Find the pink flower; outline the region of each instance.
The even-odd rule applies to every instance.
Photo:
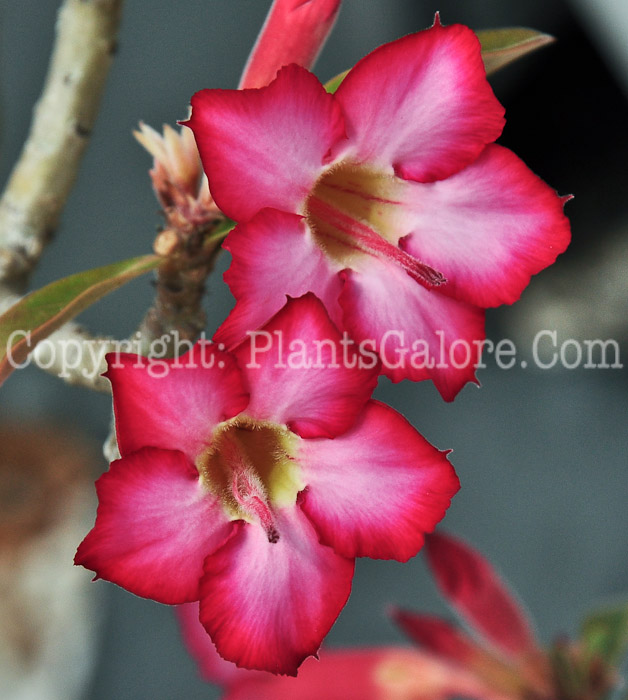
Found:
[[[334,23],[340,8],[341,0],[275,0],[245,67],[240,83],[239,88],[257,88],[268,84],[274,79],[278,69],[287,64],[294,63],[308,68],[313,65]]]
[[[615,609],[598,611],[586,617],[577,640],[562,636],[547,649],[542,648],[536,638],[526,612],[488,561],[478,552],[463,542],[447,535],[437,533],[428,536],[426,550],[428,561],[440,590],[473,635],[468,634],[442,619],[401,610],[394,611],[394,617],[410,638],[445,662],[467,672],[490,690],[487,696],[509,700],[600,700],[608,697],[623,683],[616,666],[621,662],[625,652],[625,645],[614,645],[613,641],[626,636],[625,606],[617,609],[621,611],[619,618]]]
[[[384,373],[394,381],[432,379],[445,399],[451,400],[467,381],[473,380],[484,329],[484,308],[515,302],[533,275],[552,263],[569,242],[569,224],[563,213],[563,201],[510,151],[493,143],[504,127],[503,110],[487,82],[477,37],[461,24],[443,27],[437,19],[433,27],[377,48],[351,70],[334,95],[327,94],[315,77],[295,64],[282,69],[273,83],[259,90],[205,90],[194,95],[190,121],[215,201],[224,213],[239,223],[225,242],[234,259],[225,277],[238,303],[215,337],[229,347],[239,342],[247,330],[258,328],[283,305],[286,294],[316,293],[339,328],[381,355]]]
[[[496,694],[469,672],[428,653],[416,649],[397,646],[333,649],[322,649],[320,659],[308,658],[299,670],[298,678],[275,676],[264,672],[241,669],[220,657],[198,620],[198,604],[188,604],[177,608],[185,643],[198,664],[200,672],[206,680],[223,686],[225,693],[222,700],[341,700],[446,700],[456,697],[472,698],[478,700],[509,700],[503,696]]]
[[[417,554],[425,536],[443,516],[459,484],[445,454],[432,447],[394,410],[369,398],[379,370],[359,368],[354,354],[343,357],[342,339],[319,301],[311,294],[289,302],[261,331],[228,354],[208,342],[199,342],[183,358],[150,362],[134,355],[110,356],[107,377],[112,381],[118,445],[122,456],[97,482],[99,505],[96,523],[77,551],[76,562],[134,593],[170,605],[200,600],[200,619],[221,655],[243,667],[294,675],[302,660],[315,653],[349,596],[355,556],[405,560]]]

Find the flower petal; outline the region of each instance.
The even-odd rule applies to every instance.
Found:
[[[109,469],[96,482],[99,504],[95,526],[80,545],[74,562],[96,572],[96,577],[116,583],[134,594],[168,604],[178,604],[198,599],[204,559],[222,545],[232,535],[233,523],[228,522],[213,496],[200,484],[197,471],[181,452],[146,448],[112,463]]]
[[[378,352],[382,360],[382,373],[396,382],[406,378],[416,381],[431,378],[442,397],[448,401],[453,399],[466,382],[475,380],[475,368],[481,356],[481,342],[484,338],[484,310],[447,297],[435,290],[428,291],[392,264],[386,265],[374,259],[362,262],[360,271],[347,270],[342,272],[345,284],[339,300],[344,313],[344,327],[356,341],[367,343]]]
[[[397,608],[392,608],[390,612],[392,618],[412,641],[425,648],[439,657],[457,662],[462,666],[470,665],[471,660],[485,655],[485,651],[464,633],[441,618],[424,614],[420,614]]]
[[[426,550],[429,564],[442,593],[458,613],[499,650],[510,656],[522,655],[537,650],[537,644],[526,614],[488,561],[476,551],[459,540],[441,533],[435,533],[428,538]]]
[[[393,608],[391,612],[392,617],[408,636],[432,655],[446,663],[459,674],[467,674],[469,681],[477,685],[477,690],[464,692],[459,687],[456,694],[488,700],[511,700],[515,697],[553,697],[552,674],[547,665],[547,657],[541,652],[537,655],[527,657],[521,666],[513,665],[501,656],[482,646],[471,637],[440,618]]]
[[[282,66],[293,63],[309,68],[313,65],[336,19],[340,6],[340,0],[275,0],[271,8],[245,67],[239,86],[240,89],[261,87],[271,82],[275,77],[277,72]]]
[[[332,95],[327,94],[317,79],[305,69],[293,64],[280,70],[276,79],[269,86],[256,90],[203,90],[192,98],[192,116],[186,124],[193,130],[214,199],[224,214],[237,221],[246,221],[262,208],[271,207],[291,212],[300,212],[307,195],[320,174],[331,147],[344,137],[344,123],[341,112]]]
[[[232,662],[224,660],[218,653],[209,635],[200,622],[199,615],[199,602],[176,606],[176,613],[180,626],[184,642],[191,656],[195,659],[202,677],[206,680],[227,687],[235,684],[244,679],[252,678],[262,680],[269,678],[268,674],[239,668]]]
[[[234,308],[214,336],[214,340],[230,348],[242,341],[247,331],[258,329],[286,304],[286,295],[297,297],[311,291],[323,301],[332,319],[338,324],[341,317],[341,311],[337,300],[342,287],[337,271],[333,270],[328,259],[314,240],[312,234],[301,217],[271,209],[264,209],[249,222],[238,225],[229,235],[222,246],[232,253],[232,262],[224,278],[237,301]]]
[[[223,686],[224,693],[223,700],[346,700],[381,700],[385,697],[429,698],[433,700],[449,700],[453,695],[486,700],[510,700],[512,694],[504,694],[485,686],[479,675],[473,675],[473,670],[448,662],[434,654],[404,647],[382,647],[331,649],[327,648],[320,651],[320,659],[309,657],[302,663],[296,678],[243,669],[221,658],[198,618],[199,607],[196,602],[176,608],[187,646],[198,664],[202,675],[208,680]],[[413,616],[413,614],[399,611],[400,616]]]
[[[531,276],[553,263],[558,255],[566,249],[570,239],[569,221],[563,213],[564,200],[525,166],[523,162],[508,149],[493,144],[488,146],[473,164],[445,180],[428,184],[407,183],[402,224],[410,235],[400,242],[401,247],[415,257],[443,273],[449,282],[441,288],[443,293],[483,307],[515,302],[529,282]]]
[[[342,342],[342,336],[330,320],[320,300],[311,293],[297,299],[291,299],[261,330],[257,331],[233,352],[249,383],[251,396],[246,413],[254,418],[288,425],[290,429],[303,437],[334,437],[349,429],[371,394],[377,382],[379,366],[373,361],[370,368],[363,368],[354,353],[352,344]]]
[[[298,677],[275,676],[265,672],[238,668],[235,664],[220,657],[210,637],[199,621],[199,603],[191,603],[177,607],[177,614],[187,648],[197,663],[201,674],[206,680],[221,685],[225,693],[222,700],[322,700],[381,700],[382,686],[379,670],[393,664],[407,663],[408,657],[423,656],[418,652],[404,648],[389,647],[350,649],[321,649],[320,658],[308,657],[299,668]]]
[[[264,670],[279,674],[296,675],[297,668],[307,656],[314,655],[346,602],[350,592],[354,566],[353,561],[340,556],[331,549],[320,544],[312,525],[297,507],[276,512],[279,541],[270,544],[263,528],[239,521],[239,533],[205,561],[205,575],[201,584],[200,618],[222,657],[244,668]]]
[[[401,178],[429,182],[447,177],[471,163],[488,143],[492,142],[500,135],[504,125],[503,110],[487,82],[478,40],[471,30],[461,25],[441,26],[438,20],[432,28],[407,36],[378,48],[356,64],[339,87],[336,97],[343,109],[352,154],[355,159],[386,170],[392,168]]]
[[[430,532],[442,518],[459,486],[455,473],[444,452],[439,451],[431,445],[398,413],[386,405],[370,400],[357,424],[347,433],[332,440],[324,439],[302,441],[298,457],[308,486],[302,497],[301,507],[313,523],[323,544],[329,545],[338,553],[348,557],[364,556],[405,561],[416,554],[423,544],[425,532]]]
[[[236,415],[246,407],[248,399],[240,372],[233,358],[228,354],[220,351],[211,343],[200,341],[187,353],[176,359],[151,360],[130,354],[112,354],[107,357],[109,368],[105,375],[112,382],[118,444],[122,457],[144,446],[150,446],[183,451],[193,462],[216,424]]]

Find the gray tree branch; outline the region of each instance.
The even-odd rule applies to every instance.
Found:
[[[49,242],[74,181],[96,117],[107,74],[115,48],[123,0],[65,0],[59,13],[56,30],[56,38],[44,90],[35,108],[29,135],[0,201],[0,292],[23,292],[45,246]]]

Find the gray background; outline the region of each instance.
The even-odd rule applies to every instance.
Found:
[[[535,620],[541,641],[548,642],[559,631],[574,633],[584,611],[595,602],[628,594],[628,566],[626,555],[628,471],[626,461],[626,369],[498,370],[490,360],[480,375],[482,388],[467,387],[452,405],[443,403],[432,386],[381,382],[377,395],[401,411],[427,438],[441,448],[455,448],[451,458],[463,484],[442,527],[463,536],[483,550],[513,584]],[[622,75],[604,40],[562,0],[487,0],[475,2],[456,0],[345,0],[338,24],[315,70],[323,80],[335,75],[376,45],[429,25],[437,8],[445,23],[462,22],[476,28],[523,24],[555,34],[560,42],[497,76],[493,83],[510,119],[502,140],[560,192],[578,195],[568,208],[574,231],[574,244],[553,269],[536,278],[521,302],[529,327],[535,328],[535,306],[525,298],[560,276],[577,292],[582,283],[579,268],[628,227],[624,166],[628,152],[625,99],[619,87]],[[203,87],[234,87],[270,3],[259,0],[136,0],[127,3],[120,41],[99,120],[55,243],[48,249],[32,283],[36,287],[73,272],[149,251],[160,219],[147,174],[150,159],[130,135],[140,119],[155,127],[185,117],[190,95]],[[217,691],[199,679],[181,644],[171,610],[99,582],[107,597],[107,615],[101,630],[101,652],[87,699],[127,700],[217,697]],[[25,136],[32,109],[44,77],[58,2],[51,0],[1,0],[0,87],[2,103],[1,174],[4,180]],[[388,602],[446,614],[420,556],[408,564],[358,561],[352,597],[326,641],[335,645],[385,643],[402,639],[384,614]],[[29,368],[12,377],[1,390],[0,416],[51,414],[102,441],[108,430],[110,399],[67,386]],[[123,336],[134,331],[152,297],[148,278],[142,278],[85,313],[82,318],[91,329]],[[516,321],[523,314],[514,307],[488,312],[490,337],[517,337],[523,356],[529,359],[532,335],[521,336]],[[228,313],[232,300],[219,275],[229,263],[225,255],[208,288],[209,333]],[[599,324],[586,328],[583,338],[608,338],[604,306],[596,309]]]

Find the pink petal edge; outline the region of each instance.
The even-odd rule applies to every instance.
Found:
[[[457,612],[501,652],[511,656],[525,655],[538,649],[537,644],[526,613],[488,561],[478,552],[458,539],[442,533],[435,533],[428,538],[426,545],[427,560],[443,595]]]
[[[423,545],[424,534],[431,531],[444,516],[452,498],[459,488],[459,482],[445,452],[441,452],[428,443],[402,416],[386,405],[370,400],[355,426],[348,432],[334,439],[305,440],[301,444],[299,457],[307,487],[301,498],[301,507],[314,525],[322,542],[344,556],[407,560],[415,555]]]
[[[297,299],[289,299],[282,309],[263,327],[233,351],[250,386],[251,396],[246,413],[254,418],[284,424],[302,437],[334,437],[349,429],[371,394],[377,382],[378,366],[374,361],[369,369],[361,368],[358,359],[351,354],[352,346],[349,346],[348,362],[343,355],[340,333],[331,321],[321,301],[309,293]]]
[[[570,240],[570,224],[563,212],[564,200],[538,177],[512,152],[496,144],[490,144],[473,164],[445,180],[429,184],[407,183],[397,226],[410,234],[400,241],[400,247],[443,274],[448,281],[439,292],[484,308],[516,302],[532,276],[553,263],[558,255],[566,249]]]
[[[244,668],[264,670],[277,674],[296,675],[297,669],[306,657],[316,654],[322,641],[344,606],[350,593],[354,567],[353,561],[340,556],[331,549],[320,544],[312,526],[297,507],[276,512],[279,541],[270,543],[262,527],[237,521],[238,533],[205,561],[205,574],[201,583],[200,620],[214,642],[220,655]]]
[[[444,27],[437,20],[432,28],[412,34],[379,47],[358,62],[341,84],[335,95],[344,112],[351,156],[355,161],[394,172],[402,178],[424,182],[439,180],[450,176],[475,160],[484,147],[499,137],[504,125],[504,110],[495,97],[487,81],[478,39],[468,27],[456,24]]]
[[[223,545],[233,534],[233,523],[229,522],[215,499],[200,483],[197,471],[181,452],[145,448],[112,463],[109,470],[98,479],[96,485],[99,501],[96,523],[77,550],[74,562],[96,572],[96,577],[108,580],[137,595],[168,604],[177,604],[198,600],[204,559]]]
[[[211,343],[199,340],[189,352],[176,359],[151,360],[130,354],[111,354],[107,356],[109,368],[105,375],[112,383],[114,408],[118,444],[122,457],[146,446],[183,451],[192,462],[205,445],[214,427],[220,422],[239,414],[248,405],[248,397],[241,374],[232,356],[219,350]]]
[[[328,94],[317,79],[305,69],[293,64],[281,69],[272,84],[256,90],[203,90],[192,97],[192,115],[185,124],[193,130],[213,197],[222,211],[237,222],[249,220],[256,212],[268,207],[295,213],[300,212],[307,196],[322,171],[331,147],[345,138],[344,122],[341,111],[333,96]]]
[[[377,351],[382,361],[382,372],[394,382],[409,379],[413,381],[432,379],[441,396],[447,401],[451,401],[467,382],[476,382],[475,369],[481,357],[482,344],[485,338],[484,325],[484,310],[447,297],[435,290],[428,291],[395,266],[373,259],[363,263],[359,271],[345,270],[341,274],[345,284],[339,300],[343,311],[344,327],[358,343],[367,343]]]

